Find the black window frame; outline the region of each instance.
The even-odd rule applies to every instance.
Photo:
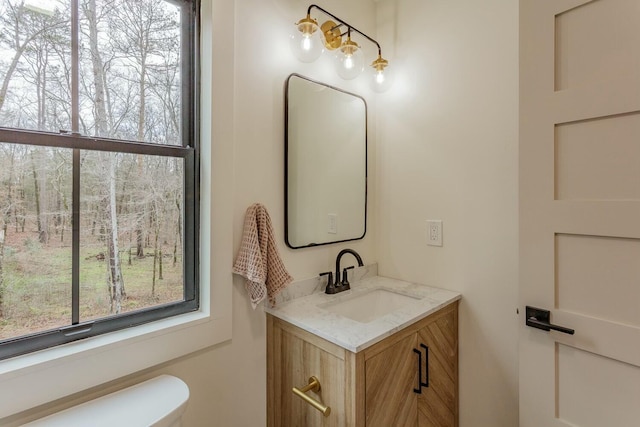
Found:
[[[120,140],[82,135],[74,131],[57,133],[0,127],[0,142],[14,144],[71,149],[73,158],[72,189],[72,298],[70,302],[73,312],[70,325],[0,341],[0,360],[6,359],[87,338],[132,327],[198,310],[200,306],[199,259],[200,183],[200,161],[199,108],[200,78],[199,74],[200,0],[162,0],[181,7],[181,52],[182,56],[181,83],[182,145],[166,145],[128,140]],[[101,318],[85,322],[79,321],[80,212],[80,154],[82,150],[183,158],[184,163],[183,214],[183,300]],[[72,49],[78,49],[78,14],[72,12]],[[70,0],[74,8],[78,11],[78,0]],[[78,85],[78,75],[75,74],[74,86]]]

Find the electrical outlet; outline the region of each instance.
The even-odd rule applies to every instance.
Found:
[[[328,213],[328,233],[331,234],[337,234],[337,214],[334,214],[330,213],[329,215]]]
[[[443,246],[443,242],[442,221],[440,220],[427,220],[427,244],[431,246]]]

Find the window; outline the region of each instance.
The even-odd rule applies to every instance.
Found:
[[[199,149],[197,141],[197,96],[196,71],[197,1],[169,0],[0,0],[0,211],[0,355],[2,359],[195,310],[199,307],[198,276]]]

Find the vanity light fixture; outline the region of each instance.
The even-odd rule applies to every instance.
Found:
[[[290,45],[295,56],[302,62],[312,62],[319,58],[324,50],[335,51],[335,62],[338,75],[342,78],[348,80],[358,77],[364,69],[364,55],[359,44],[350,38],[353,31],[377,46],[378,56],[371,64],[372,69],[371,76],[371,86],[374,91],[381,92],[387,89],[391,82],[388,73],[388,61],[382,57],[380,44],[375,40],[348,23],[315,4],[311,4],[308,8],[306,17],[296,23],[296,28],[291,36]],[[319,26],[317,21],[311,17],[311,12],[314,8],[334,19],[328,20]],[[343,36],[347,37],[343,42]]]

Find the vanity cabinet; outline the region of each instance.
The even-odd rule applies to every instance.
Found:
[[[458,322],[456,301],[373,345],[354,353],[268,314],[267,329],[267,423],[268,427],[285,426],[324,426],[365,427],[385,426],[454,427],[458,425]],[[311,376],[317,377],[322,389],[306,394],[332,408],[327,417],[291,392],[293,387],[303,388]]]

